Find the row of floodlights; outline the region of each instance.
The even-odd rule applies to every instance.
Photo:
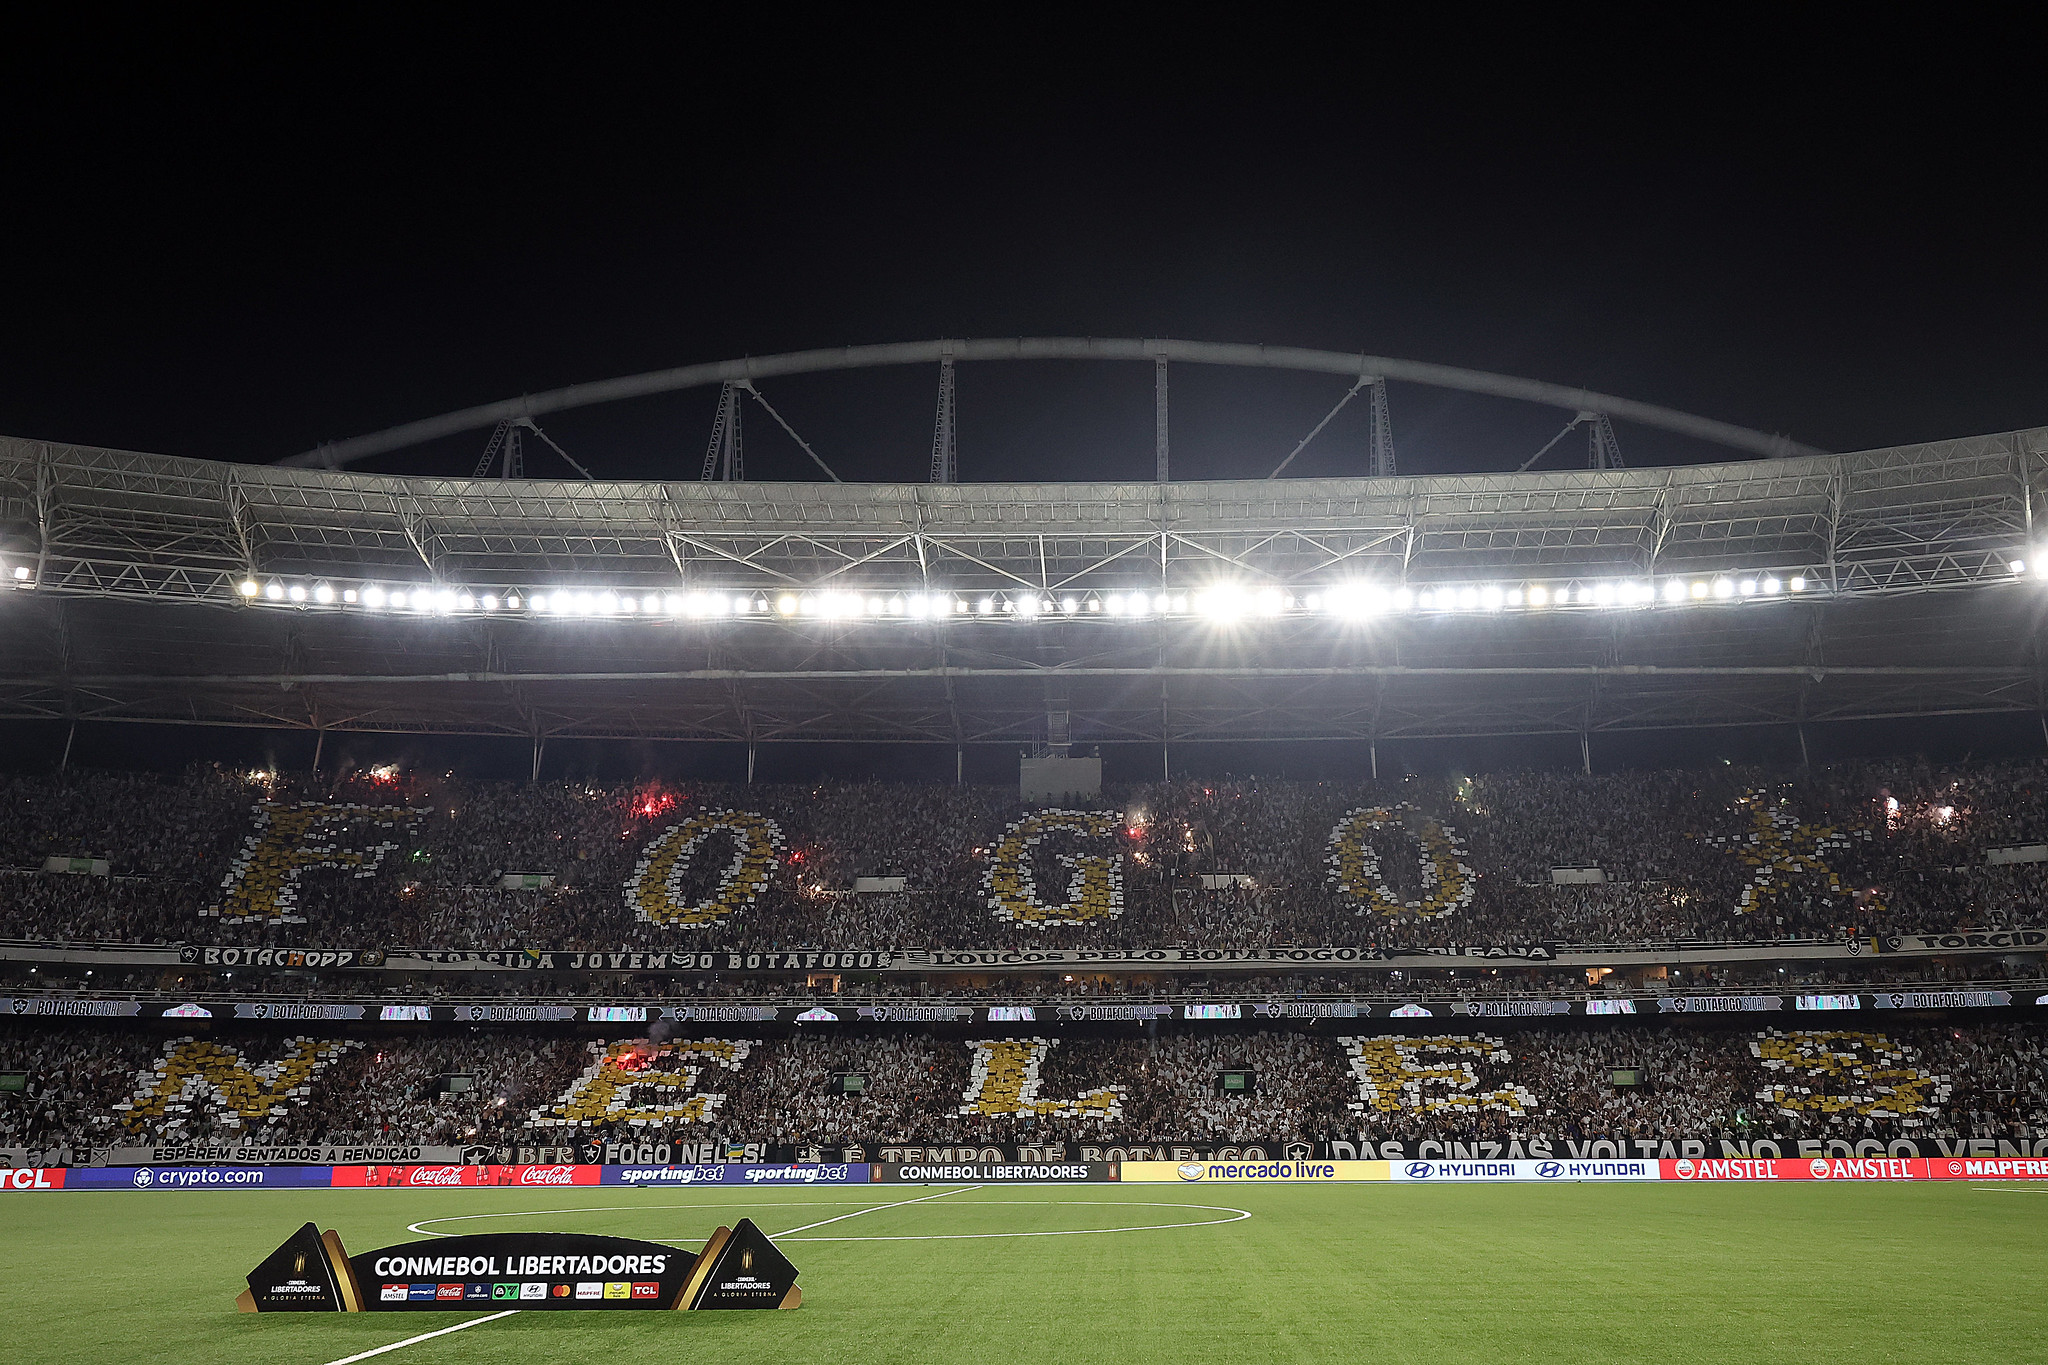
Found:
[[[1352,619],[1409,611],[1493,611],[1558,607],[1637,607],[1777,596],[1809,591],[1805,576],[1756,576],[1522,585],[1461,584],[1415,587],[1351,584],[1301,591],[1216,587],[1189,593],[1131,592],[1048,595],[1025,590],[977,595],[940,592],[869,594],[848,591],[763,593],[638,593],[598,590],[476,592],[447,588],[338,588],[326,583],[244,580],[238,587],[243,598],[283,604],[355,607],[426,614],[503,613],[590,617],[889,619],[940,621],[964,618],[1188,617],[1227,621],[1314,613]]]
[[[926,620],[966,616],[1052,617],[1091,614],[1131,617],[1194,615],[1223,620],[1306,612],[1358,617],[1408,610],[1490,610],[1580,606],[1645,606],[1802,593],[1810,586],[1805,576],[1755,576],[1596,581],[1587,583],[1459,584],[1415,587],[1354,583],[1313,590],[1249,589],[1225,585],[1191,593],[1132,592],[1057,596],[1023,590],[975,596],[938,591],[879,595],[856,592],[794,593],[636,593],[602,590],[474,592],[437,587],[336,587],[329,583],[244,579],[236,587],[243,600],[302,605],[355,606],[436,614],[507,611],[580,616],[640,615],[678,617],[773,616],[843,619],[890,617]],[[29,565],[0,567],[0,581],[22,589],[36,586]],[[2028,572],[2027,561],[2015,557],[2006,566],[2016,578]]]

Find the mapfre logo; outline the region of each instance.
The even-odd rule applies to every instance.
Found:
[[[558,1186],[574,1184],[575,1171],[573,1167],[564,1165],[522,1168],[517,1183],[526,1186]]]
[[[1680,1159],[1674,1165],[1674,1172],[1680,1180],[1689,1180],[1694,1177],[1696,1169],[1694,1163],[1691,1159]]]
[[[459,1166],[417,1167],[408,1173],[407,1184],[413,1186],[458,1186],[464,1183],[464,1168]]]

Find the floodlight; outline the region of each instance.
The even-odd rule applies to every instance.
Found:
[[[358,602],[358,593],[356,589],[351,588],[343,591],[342,598],[345,603],[352,604]]]
[[[1726,578],[1718,578],[1713,582],[1712,589],[1713,596],[1718,599],[1725,599],[1734,595],[1735,591],[1734,583]]]
[[[284,591],[281,585],[273,581],[265,586],[264,595],[268,600],[277,601],[284,599]]]
[[[793,615],[798,612],[800,605],[799,599],[793,595],[783,594],[777,600],[776,606],[779,613],[785,616]]]
[[[2009,567],[2011,572],[2016,575],[2024,574],[2026,567],[2026,561],[2019,559],[2015,559],[2010,562]]]
[[[1790,581],[1789,585],[1792,591],[1796,593],[1803,592],[1807,585],[1806,579],[1802,576],[1795,576]]]
[[[1762,581],[1761,588],[1766,595],[1776,595],[1782,586],[1780,580],[1774,577],[1767,577]]]
[[[488,612],[497,610],[499,604],[497,598],[493,595],[487,594],[481,598],[481,603],[482,609]]]
[[[254,597],[260,592],[260,586],[252,580],[244,580],[239,586],[239,592],[244,597]],[[14,572],[14,576],[17,580],[26,579],[28,571],[26,566],[17,566]]]
[[[1077,613],[1079,606],[1078,600],[1070,595],[1061,599],[1060,608],[1063,613],[1070,616]]]
[[[457,604],[464,610],[474,609],[476,603],[472,595],[467,592],[462,592],[457,599]]]
[[[1678,602],[1684,599],[1686,592],[1684,584],[1677,579],[1667,580],[1664,592],[1665,599],[1670,602]]]
[[[1503,604],[1504,598],[1502,590],[1498,587],[1493,585],[1486,585],[1479,591],[1478,598],[1481,606],[1489,610],[1498,610]]]

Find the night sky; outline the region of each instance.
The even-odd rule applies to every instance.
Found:
[[[14,15],[0,61],[5,209],[0,215],[0,432],[256,463],[416,417],[568,383],[741,354],[941,336],[1161,336],[1303,345],[1464,365],[1599,389],[1847,450],[2048,423],[2048,287],[2039,78],[2021,31],[1914,28],[1841,12],[1811,26],[1721,10],[1608,21],[1600,34],[1474,9],[1435,29],[1192,11],[1133,22],[1076,11],[952,12],[839,27],[790,8],[666,26],[593,28],[513,9],[471,11],[462,26],[268,10],[211,17],[79,15],[65,32]],[[1150,477],[1151,390],[1146,366],[963,367],[959,457],[966,480]],[[1344,392],[1342,379],[1175,369],[1174,470],[1190,479],[1264,475]],[[935,371],[921,369],[764,382],[763,389],[844,478],[920,479],[929,465]],[[1403,473],[1513,469],[1553,435],[1568,414],[1396,385],[1391,400]],[[696,478],[715,390],[542,418],[544,428],[601,477]],[[1356,403],[1292,467],[1300,475],[1363,472],[1365,416]],[[749,474],[807,478],[803,454],[749,411]],[[486,432],[366,465],[402,472],[468,473]],[[1630,464],[1718,458],[1713,449],[1620,425]],[[1574,437],[1544,467],[1584,464]],[[570,472],[530,449],[530,474]]]
[[[1490,14],[1435,31],[1181,20],[1144,32],[1033,12],[830,30],[791,10],[742,25],[581,30],[492,9],[461,29],[377,28],[349,15],[283,25],[123,19],[8,42],[0,432],[255,462],[416,417],[586,379],[751,353],[936,336],[1159,335],[1361,350],[1585,385],[1847,450],[2048,422],[2048,260],[2040,211],[2044,119],[2019,34],[1736,27],[1733,15],[1603,38]],[[1150,476],[1150,378],[1142,366],[964,368],[960,420],[964,479]],[[1265,474],[1344,390],[1343,380],[1183,369],[1175,375],[1176,472],[1204,478]],[[845,478],[922,478],[928,465],[935,375],[922,370],[782,381],[765,391]],[[1397,386],[1393,411],[1404,472],[1510,469],[1550,438],[1565,414]],[[701,393],[559,416],[542,424],[600,476],[696,477],[715,394]],[[1295,465],[1299,473],[1352,473],[1363,461],[1362,415],[1348,411]],[[468,472],[483,434],[379,462],[392,470]],[[801,452],[754,420],[749,472],[803,478]],[[1711,450],[1622,427],[1631,463],[1712,457]],[[1576,438],[1548,457],[1553,468],[1585,460]]]

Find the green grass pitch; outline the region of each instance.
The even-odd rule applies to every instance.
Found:
[[[790,1313],[519,1314],[376,1357],[389,1365],[452,1362],[962,1362],[968,1365],[1250,1361],[1437,1362],[1914,1362],[2027,1361],[2048,1359],[2048,1187],[1941,1185],[1428,1186],[1366,1185],[1283,1189],[1179,1185],[807,1189],[75,1192],[0,1195],[0,1291],[8,1362],[150,1361],[199,1365],[320,1365],[481,1314],[239,1315],[232,1306],[247,1271],[304,1220],[338,1229],[351,1253],[413,1238],[410,1223],[451,1234],[492,1228],[599,1232],[697,1245],[714,1225],[750,1215],[772,1234],[871,1208],[781,1241],[802,1272],[803,1307]]]

